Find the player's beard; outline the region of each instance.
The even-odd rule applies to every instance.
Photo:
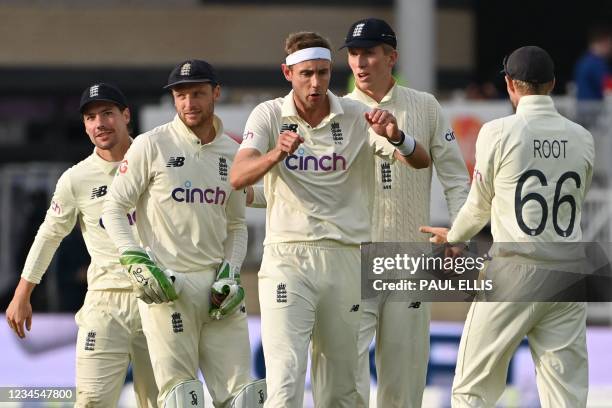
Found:
[[[182,113],[179,115],[184,124],[189,128],[193,130],[201,128],[206,126],[207,124],[212,123],[212,119],[214,114],[214,103],[211,103],[206,109],[202,109],[199,114],[197,118],[191,119],[188,118],[186,113]]]

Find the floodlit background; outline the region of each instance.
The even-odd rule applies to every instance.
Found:
[[[521,45],[540,45],[549,51],[556,63],[557,81],[554,98],[558,109],[568,117],[581,121],[592,131],[597,147],[596,175],[582,215],[585,240],[604,242],[612,241],[612,197],[610,187],[612,140],[612,83],[601,100],[589,107],[576,100],[575,63],[586,50],[588,33],[594,26],[611,26],[612,8],[607,0],[584,0],[561,5],[555,1],[413,0],[289,0],[264,2],[252,0],[56,0],[0,0],[0,245],[0,308],[4,311],[10,301],[26,255],[47,208],[58,177],[65,169],[89,155],[92,148],[77,111],[81,91],[95,81],[113,82],[123,90],[131,103],[134,136],[172,118],[174,112],[169,94],[161,89],[173,65],[188,58],[202,58],[216,66],[222,85],[222,100],[216,109],[228,131],[240,138],[247,115],[258,102],[286,94],[290,88],[280,73],[284,40],[289,32],[306,30],[319,32],[331,40],[335,50],[340,47],[351,23],[365,17],[380,17],[390,22],[398,35],[400,62],[396,75],[404,85],[436,94],[453,126],[469,169],[473,167],[475,139],[483,122],[512,113],[500,72],[503,56]],[[0,349],[5,357],[0,367],[0,386],[66,386],[74,384],[74,345],[77,330],[72,317],[84,300],[88,257],[78,229],[64,240],[44,279],[33,293],[33,331],[22,342],[0,323]],[[468,304],[438,304],[433,307],[430,365],[424,407],[447,406],[460,334]],[[612,305],[590,303],[588,319],[590,407],[612,406],[612,375],[607,367],[612,360]],[[249,250],[243,276],[247,287],[253,354],[253,376],[263,376],[257,300],[256,274],[261,257],[265,215],[262,210],[248,210]],[[538,406],[533,365],[527,347],[521,347],[514,358],[508,388],[499,406]],[[344,50],[333,52],[332,92],[341,95],[350,90],[350,74]],[[449,222],[440,185],[435,179],[432,188],[432,224],[443,225]],[[121,402],[123,407],[134,403],[129,384]],[[578,116],[585,106],[601,113],[585,119]],[[377,382],[372,374],[373,402]]]

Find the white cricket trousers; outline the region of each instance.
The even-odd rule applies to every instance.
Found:
[[[578,408],[586,406],[588,387],[588,363],[586,345],[586,304],[580,303],[473,302],[468,313],[462,335],[452,392],[452,407],[493,407],[505,389],[508,366],[513,355],[523,338],[527,336],[536,371],[537,384],[541,406],[545,408]]]
[[[146,339],[143,332],[136,298],[131,290],[91,290],[87,292],[84,303],[75,318],[78,328],[76,359],[76,407],[116,407],[124,384],[129,364],[132,364],[135,394],[139,407],[156,407],[158,391],[154,378]]]
[[[213,320],[209,317],[210,299],[210,289],[215,277],[215,271],[211,270],[180,274],[181,286],[177,301],[151,305],[138,301],[142,319],[143,329],[148,341],[156,381],[160,391],[158,399],[159,406],[162,407],[168,392],[176,385],[185,381],[198,379],[198,367],[201,371],[215,407],[227,407],[234,396],[250,381],[250,369],[251,355],[246,312],[244,308],[223,320]]]
[[[357,342],[360,316],[360,251],[358,246],[348,246],[329,240],[284,244],[273,244],[265,246],[261,269],[259,273],[259,296],[261,311],[261,331],[266,366],[267,394],[266,408],[302,408],[309,345],[312,339],[312,354],[311,377],[315,407],[354,408],[357,400],[356,380],[358,364]]]
[[[375,349],[375,361],[377,376],[377,407],[392,408],[420,408],[426,383],[429,352],[429,332],[431,313],[431,304],[426,302],[391,301],[384,296],[377,296],[376,298],[363,300],[359,339],[359,375],[358,386],[359,396],[356,407],[360,408],[369,407],[370,391],[370,370],[369,347],[375,335],[376,338]]]

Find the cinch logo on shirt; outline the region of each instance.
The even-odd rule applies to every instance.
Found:
[[[185,181],[184,187],[178,187],[172,190],[171,196],[176,202],[196,203],[205,204],[203,203],[223,205],[227,197],[227,193],[219,187],[203,189],[197,188],[191,188],[192,185],[190,181]]]
[[[287,157],[284,162],[287,169],[295,171],[313,171],[317,172],[320,171],[325,172],[341,170],[346,170],[347,163],[345,157],[334,152],[332,156],[326,155],[319,157],[308,155],[304,155],[305,151],[302,147],[297,150],[298,155],[293,154]]]

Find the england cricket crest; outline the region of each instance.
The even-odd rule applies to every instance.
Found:
[[[174,333],[178,333],[183,332],[183,323],[180,312],[176,312],[172,314],[171,319],[172,328]]]
[[[333,140],[336,145],[341,145],[343,141],[343,136],[342,131],[338,122],[332,122],[330,126],[331,126],[331,131]]]
[[[287,303],[287,295],[286,284],[284,283],[279,283],[277,286],[277,290],[276,297],[277,303]]]
[[[88,351],[94,351],[95,347],[96,337],[96,332],[92,330],[90,331],[89,331],[85,340],[84,350]]]
[[[218,166],[219,175],[222,181],[227,181],[228,171],[228,166],[226,158],[222,157],[219,157],[219,161]]]
[[[392,171],[391,164],[387,162],[382,162],[380,169],[382,190],[387,190],[392,188]]]

